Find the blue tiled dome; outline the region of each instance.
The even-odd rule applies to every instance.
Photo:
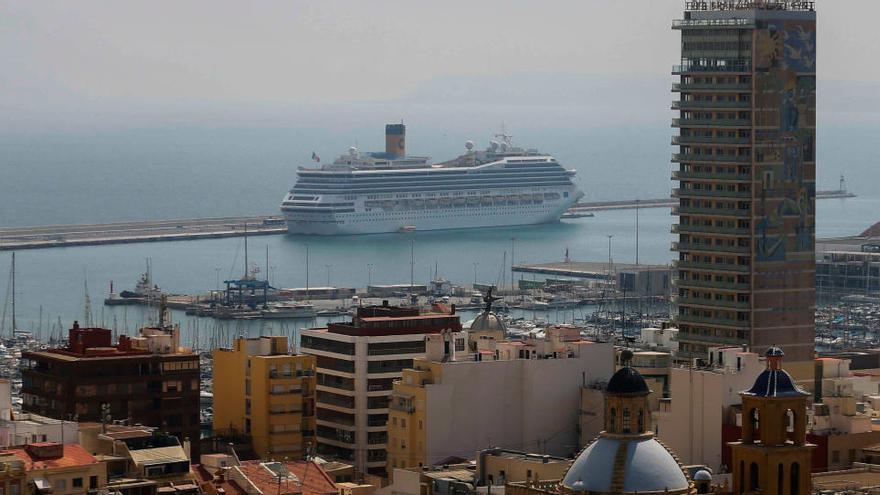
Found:
[[[606,392],[610,394],[648,394],[650,391],[644,379],[636,369],[626,366],[619,370],[612,376],[607,385]]]
[[[767,369],[760,374],[751,388],[743,393],[749,395],[763,397],[797,397],[809,395],[810,394],[796,385],[789,374],[783,370]]]

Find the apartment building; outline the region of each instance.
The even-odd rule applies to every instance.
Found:
[[[60,420],[84,421],[125,420],[159,428],[176,436],[181,444],[192,440],[192,454],[198,456],[200,430],[199,394],[200,390],[199,356],[179,343],[179,326],[169,325],[140,329],[137,336],[120,336],[116,345],[112,343],[112,330],[101,328],[81,328],[76,321],[70,330],[67,347],[22,352],[22,395],[24,411]]]
[[[388,431],[389,474],[396,468],[430,466],[449,457],[468,458],[473,452],[492,446],[502,446],[531,452],[563,456],[574,454],[579,448],[579,415],[582,387],[586,384],[607,379],[614,371],[614,353],[612,345],[582,340],[578,327],[566,325],[545,328],[546,338],[529,337],[518,340],[479,339],[476,352],[468,352],[467,332],[453,332],[427,336],[427,356],[414,360],[412,367],[404,370],[402,378],[395,382],[390,405]]]
[[[360,307],[352,321],[328,324],[327,328],[304,330],[301,335],[301,351],[316,357],[316,397],[315,402],[317,447],[320,455],[352,463],[359,472],[385,475],[389,399],[394,381],[400,379],[403,370],[412,367],[413,359],[424,357],[426,336],[446,332],[457,332],[462,329],[458,315],[441,313],[421,314],[418,309],[389,306],[386,302],[379,306]]]
[[[213,427],[215,435],[235,437],[242,435],[249,440],[258,457],[295,460],[302,459],[315,445],[315,356],[289,353],[287,336],[266,336],[256,338],[235,338],[231,349],[214,349],[214,406]]]
[[[679,237],[672,247],[677,254],[676,267],[677,326],[682,355],[705,358],[709,347],[731,344],[762,350],[771,345],[781,345],[790,361],[809,361],[813,358],[815,297],[816,17],[812,2],[786,2],[786,9],[777,8],[777,2],[687,2],[683,18],[673,22],[673,29],[681,31],[681,62],[672,69],[679,80],[671,89],[680,96],[671,106],[681,114],[671,124],[680,131],[671,141],[678,149],[671,159],[678,166],[671,178],[679,184],[671,193],[679,202],[672,212],[679,217],[672,231]]]

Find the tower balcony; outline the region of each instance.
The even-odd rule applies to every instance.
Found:
[[[722,92],[726,93],[735,92],[750,92],[752,88],[752,83],[707,83],[703,82],[699,83],[681,82],[672,84],[672,92]]]
[[[672,224],[671,233],[676,234],[690,234],[694,233],[699,234],[703,234],[710,233],[716,235],[739,236],[746,236],[750,235],[750,229],[745,228],[710,226],[706,226],[687,224]]]
[[[677,171],[672,171],[671,179],[676,180],[703,179],[717,181],[728,181],[751,182],[751,174],[747,173],[733,173],[711,172]]]
[[[749,265],[704,262],[681,260],[675,260],[672,264],[675,268],[719,272],[726,272],[747,273],[751,270]]]
[[[750,322],[746,320],[726,319],[728,318],[711,317],[691,315],[682,315],[680,314],[675,316],[678,322],[704,324],[715,326],[738,328],[747,328],[750,326]]]
[[[681,296],[673,296],[673,302],[677,303],[680,306],[697,306],[707,308],[713,308],[718,307],[728,309],[732,309],[749,310],[751,307],[749,302],[734,301],[711,299],[706,299]]]
[[[751,252],[750,246],[740,246],[736,245],[732,246],[728,245],[720,245],[674,241],[671,246],[671,251],[686,252],[705,252],[716,253],[714,252],[728,253],[747,254]]]
[[[704,128],[708,127],[743,128],[750,128],[752,125],[752,119],[720,119],[698,118],[674,118],[672,121],[672,127],[680,128],[683,127],[699,127]]]
[[[688,162],[692,162],[697,163],[701,162],[712,163],[751,163],[751,156],[745,155],[731,155],[727,154],[715,155],[688,153],[674,153],[670,156],[673,163]]]
[[[679,278],[674,281],[675,287],[688,288],[698,288],[702,289],[707,288],[716,290],[739,291],[746,291],[750,290],[750,285],[746,283],[727,282],[717,281],[710,281],[690,279],[683,279]]]
[[[672,102],[671,107],[672,110],[705,109],[751,109],[751,102],[747,101],[683,101],[677,100]]]
[[[678,341],[683,342],[706,343],[739,345],[747,342],[744,340],[738,339],[734,337],[725,337],[710,335],[705,335],[679,331],[677,337]]]
[[[750,137],[729,137],[713,136],[709,137],[701,136],[682,136],[672,136],[671,141],[672,145],[710,144],[715,145],[750,145],[751,141]]]
[[[751,217],[751,210],[747,209],[706,208],[687,206],[674,206],[671,213],[674,215],[682,215],[713,216],[726,217],[749,218]]]
[[[739,60],[715,60],[711,63],[707,63],[692,61],[673,66],[672,71],[673,75],[677,75],[695,73],[703,74],[710,73],[740,73],[747,74],[751,73],[752,68],[750,60],[737,59]]]
[[[751,198],[751,191],[738,191],[716,190],[699,189],[679,188],[673,188],[671,195],[674,198],[692,198],[690,197],[703,198],[707,197],[714,198],[725,198],[744,199]]]

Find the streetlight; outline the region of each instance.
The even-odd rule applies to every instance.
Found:
[[[474,273],[474,286],[478,285],[477,284],[477,268],[479,265],[478,261],[473,263]]]
[[[329,289],[330,285],[330,268],[333,266],[330,264],[326,264],[323,266],[325,266],[327,273],[327,286]]]
[[[222,268],[220,267],[216,267],[214,268],[215,274],[215,283],[217,291],[221,290],[220,289],[220,282],[219,278],[220,272]]]
[[[366,264],[368,271],[368,282],[367,287],[369,288],[372,284],[371,280],[372,274],[373,264],[371,263]]]
[[[612,241],[613,235],[607,235],[608,239],[608,278],[610,282],[612,275],[613,264],[612,259]]]

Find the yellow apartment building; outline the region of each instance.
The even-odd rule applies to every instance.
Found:
[[[256,338],[236,338],[231,349],[214,349],[213,354],[214,386],[214,406],[213,429],[217,435],[243,435],[249,439],[256,454],[262,458],[289,459],[302,459],[306,451],[315,446],[315,423],[314,406],[315,384],[315,356],[289,354],[287,336],[267,336]]]

